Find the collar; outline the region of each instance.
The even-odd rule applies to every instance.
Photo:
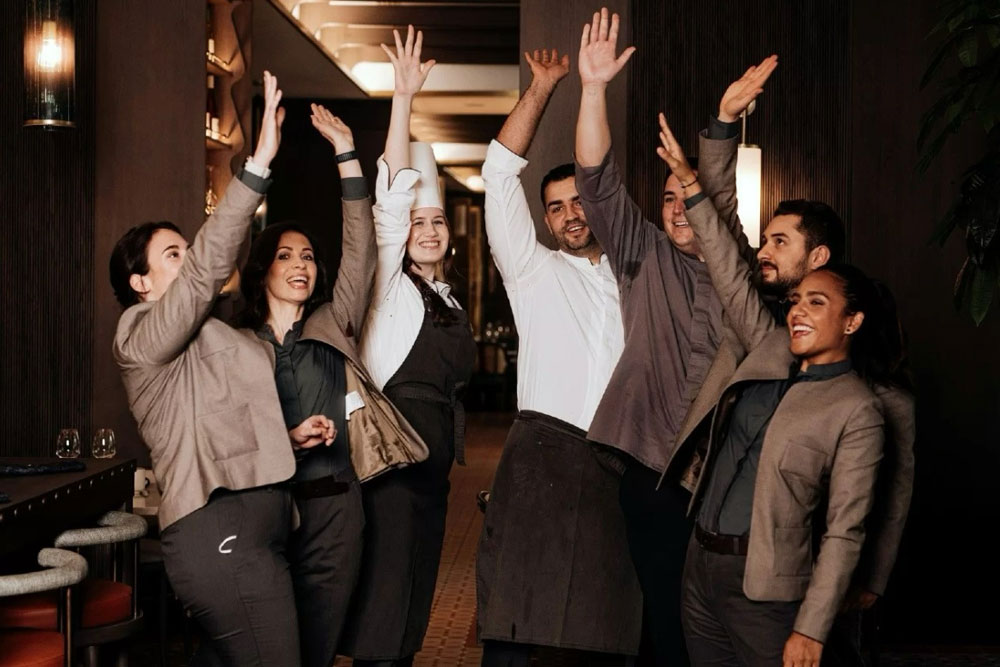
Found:
[[[592,264],[588,258],[584,257],[578,257],[565,252],[561,249],[557,251],[563,259],[580,270],[584,270],[587,268],[592,267],[596,268],[599,267],[607,262],[607,258],[606,254],[602,253],[597,264]]]
[[[849,372],[852,368],[851,360],[848,358],[841,361],[827,364],[810,364],[806,371],[797,371],[796,377],[801,380],[823,380],[830,379]]]
[[[278,347],[290,347],[294,345],[301,336],[304,324],[304,319],[300,319],[294,323],[289,331],[285,334],[283,344],[278,342],[271,328],[266,322],[255,332],[258,337]]]

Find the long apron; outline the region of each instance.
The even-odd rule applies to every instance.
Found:
[[[606,464],[582,430],[555,418],[531,411],[520,411],[509,433],[497,469],[484,521],[477,559],[477,633],[483,639],[632,655],[638,652],[642,622],[642,596],[628,547],[619,499],[619,473]]]
[[[461,453],[464,418],[458,395],[471,377],[477,352],[465,311],[452,309],[458,320],[450,325],[435,326],[429,314],[425,314],[423,325],[409,354],[383,390],[425,442],[431,453],[426,461],[378,476],[362,485],[366,526],[362,569],[344,637],[344,652],[360,660],[391,660],[409,657],[420,649],[428,624],[444,537],[450,470],[457,451]]]

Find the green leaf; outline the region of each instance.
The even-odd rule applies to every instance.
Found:
[[[997,287],[998,277],[995,263],[990,263],[981,267],[971,267],[973,271],[969,287],[969,312],[978,327],[981,324],[989,310]]]
[[[958,57],[963,66],[968,67],[972,67],[976,64],[978,52],[978,34],[974,31],[970,31],[963,39],[958,49]]]

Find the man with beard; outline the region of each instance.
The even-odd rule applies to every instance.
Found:
[[[618,17],[602,10],[584,30],[579,60],[582,94],[576,136],[577,186],[595,235],[606,251],[620,288],[626,339],[624,350],[588,433],[590,438],[619,452],[625,468],[620,482],[618,501],[625,516],[628,546],[643,592],[644,645],[639,661],[672,667],[688,663],[680,619],[680,582],[691,524],[687,514],[692,479],[682,480],[683,462],[669,483],[657,488],[657,480],[673,461],[675,437],[691,402],[713,365],[730,363],[734,352],[718,362],[717,352],[733,335],[724,324],[722,307],[685,214],[683,185],[674,173],[663,184],[661,216],[662,228],[649,222],[625,190],[612,150],[605,87],[621,69],[634,49],[616,55]],[[751,84],[726,92],[729,97],[753,99],[774,67],[760,69]],[[748,262],[754,258],[735,215],[731,216],[730,232],[741,245]],[[735,185],[729,195],[735,208]]]
[[[823,650],[823,665],[861,667],[861,611],[868,609],[883,595],[894,564],[911,499],[914,468],[913,444],[915,437],[914,403],[902,370],[897,369],[898,384],[873,387],[881,401],[886,425],[885,452],[880,471],[874,507],[867,522],[867,536],[849,593]],[[781,202],[762,232],[754,279],[761,297],[781,324],[787,311],[785,296],[807,273],[824,265],[843,261],[845,238],[843,223],[832,208],[821,202],[798,199]],[[710,117],[708,129],[700,133],[698,181],[717,209],[720,222],[730,229],[737,224],[735,190],[737,147],[740,114],[748,107],[748,98],[729,95],[734,88],[755,86],[756,72],[776,64],[777,57],[772,55],[735,82],[723,97],[717,116]],[[698,469],[712,410],[746,352],[735,339],[726,337],[676,436],[677,449],[695,453],[694,469]],[[739,240],[720,234],[723,243],[745,256]],[[724,304],[732,286],[716,285]],[[727,251],[720,247],[705,247],[705,255]],[[689,208],[698,203],[693,196],[684,203]]]
[[[491,252],[503,278],[519,335],[517,396],[519,412],[505,443],[486,510],[477,561],[477,632],[484,645],[483,666],[528,666],[534,645],[543,645],[612,654],[635,654],[638,649],[641,618],[641,593],[627,551],[623,519],[617,501],[617,471],[607,468],[610,462],[586,440],[586,432],[623,347],[623,333],[618,290],[609,262],[591,231],[576,188],[572,163],[555,168],[542,180],[541,193],[547,225],[559,249],[553,250],[539,244],[520,178],[527,151],[548,100],[569,69],[569,57],[542,50],[525,56],[534,78],[489,148],[482,172],[485,185],[485,221]]]

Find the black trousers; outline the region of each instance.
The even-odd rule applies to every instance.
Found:
[[[300,526],[290,535],[288,557],[298,613],[302,667],[329,667],[333,664],[352,595],[359,575],[363,543],[364,514],[359,481],[349,482],[346,492],[333,495],[310,498],[295,497],[295,502],[300,514]]]
[[[792,632],[801,602],[754,602],[743,594],[743,580],[746,557],[714,553],[702,548],[693,537],[689,545],[683,581],[682,611],[685,635],[692,665],[696,667],[771,667],[782,664],[784,645]]]
[[[580,667],[632,667],[635,663],[634,657],[575,650],[558,649],[494,640],[484,640],[481,667],[529,667],[534,654],[548,652],[558,652],[558,664],[571,664]],[[544,656],[540,654],[538,664],[547,664]]]
[[[662,667],[680,667],[689,664],[681,622],[681,581],[688,541],[693,525],[686,513],[691,494],[677,484],[666,481],[658,491],[659,473],[634,461],[630,461],[621,479],[620,502],[624,516],[630,552],[643,594],[643,644],[638,661],[638,665],[656,665]]]
[[[276,487],[265,487],[236,492],[216,492],[205,506],[172,524],[164,530],[161,537],[165,567],[174,592],[211,641],[206,654],[198,657],[209,664],[222,664],[236,667],[285,665],[293,667],[300,664],[297,617],[293,587],[285,552],[292,526],[293,500],[289,491]]]

